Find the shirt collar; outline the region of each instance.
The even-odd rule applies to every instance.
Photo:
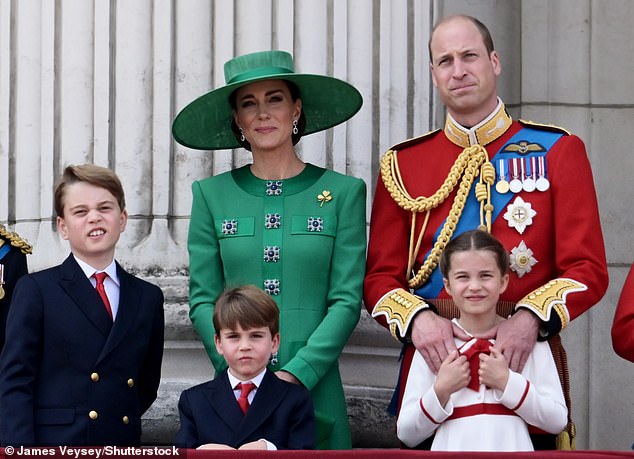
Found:
[[[474,337],[472,333],[471,333],[467,330],[459,323],[459,319],[458,318],[454,318],[450,321],[454,324],[470,337],[469,341],[465,341],[462,345],[459,350],[462,352],[462,348],[467,349],[477,341],[477,338]],[[495,344],[495,340],[494,339],[490,339],[488,340],[491,344]]]
[[[244,383],[251,382],[255,384],[256,388],[259,388],[264,377],[264,375],[267,370],[265,367],[264,370],[253,378],[252,379],[243,381],[233,376],[230,369],[227,372],[231,388],[235,389],[238,383]]]
[[[452,118],[451,113],[447,113],[444,131],[448,139],[453,143],[464,148],[477,144],[484,146],[494,141],[507,131],[513,120],[506,111],[505,106],[499,97],[498,103],[494,111],[482,121],[476,125],[470,128],[465,128]]]
[[[119,287],[119,281],[117,273],[116,264],[114,258],[112,261],[105,269],[100,271],[93,267],[76,256],[74,256],[75,259],[87,278],[91,278],[96,272],[105,272],[112,281]]]

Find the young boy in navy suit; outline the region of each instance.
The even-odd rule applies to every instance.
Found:
[[[141,416],[156,398],[160,379],[164,331],[163,294],[159,288],[128,273],[114,260],[115,246],[127,223],[123,186],[113,171],[94,165],[67,166],[55,191],[55,206],[58,232],[69,242],[71,253],[62,264],[21,278],[16,285],[7,324],[7,340],[0,359],[0,438],[4,445],[111,445],[132,446],[140,444]]]
[[[270,358],[276,354],[279,346],[279,310],[274,300],[267,294],[254,286],[244,286],[225,291],[217,300],[213,316],[215,348],[226,360],[228,369],[217,375],[213,380],[185,390],[178,401],[181,425],[174,444],[179,447],[209,449],[313,449],[315,434],[313,409],[309,391],[301,386],[283,381],[267,368]]]

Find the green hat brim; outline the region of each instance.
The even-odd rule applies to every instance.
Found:
[[[315,133],[337,125],[351,118],[362,107],[362,97],[358,90],[345,81],[322,75],[286,73],[253,78],[230,84],[211,91],[196,99],[182,109],[173,122],[172,133],[177,142],[189,148],[207,150],[239,148],[240,144],[233,134],[231,127],[233,112],[229,102],[229,95],[240,87],[258,81],[276,79],[282,79],[295,83],[299,89],[306,122],[306,127],[303,135]]]

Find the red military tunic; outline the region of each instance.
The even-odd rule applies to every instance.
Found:
[[[617,307],[611,332],[613,347],[616,353],[623,358],[628,360],[634,362],[634,264],[629,273],[622,290]]]
[[[510,201],[491,225],[491,231],[505,246],[514,260],[509,285],[499,300],[513,302],[530,309],[539,316],[549,337],[556,334],[572,320],[599,301],[606,291],[608,280],[605,252],[592,173],[583,142],[578,137],[559,130],[562,135],[545,155],[544,168],[550,184],[546,191],[524,191],[509,195]],[[397,164],[383,169],[377,184],[372,211],[364,293],[366,307],[382,325],[387,326],[389,320],[394,336],[402,340],[415,313],[425,306],[424,302],[409,292],[407,267],[409,247],[414,247],[427,213],[416,213],[415,232],[411,232],[412,212],[400,206],[386,186],[386,172],[392,184],[397,183],[409,194],[410,203],[421,197],[432,197],[446,179],[457,158],[470,143],[483,145],[490,159],[517,133],[527,124],[532,128],[552,131],[558,129],[510,120],[501,101],[495,112],[468,133],[448,116],[444,131],[437,131],[393,147]],[[455,189],[429,212],[429,219],[413,264],[413,272],[417,272],[433,244],[433,235],[448,216],[456,195]],[[519,223],[503,216],[517,210],[518,206],[532,217]],[[492,164],[496,169],[495,184],[501,180],[497,160]],[[449,298],[442,288],[435,298]],[[523,148],[520,141],[514,148]]]

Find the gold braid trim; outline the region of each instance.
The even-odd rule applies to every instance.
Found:
[[[374,308],[372,312],[372,318],[381,315],[385,316],[391,332],[395,339],[405,338],[411,321],[417,312],[430,306],[421,298],[403,289],[396,289],[384,296]]]
[[[17,233],[8,231],[4,225],[0,224],[0,238],[6,239],[10,244],[10,245],[19,249],[22,253],[27,254],[32,254],[32,246],[24,239],[20,237]]]
[[[565,303],[566,296],[570,293],[588,290],[586,285],[572,279],[566,278],[556,278],[528,294],[517,303],[517,307],[523,307],[531,310],[542,320],[546,322],[549,321],[553,309],[561,320],[562,330],[568,325],[570,318]]]
[[[474,145],[464,149],[451,168],[447,177],[439,189],[430,197],[420,197],[414,198],[409,195],[403,183],[399,168],[396,150],[388,150],[381,161],[381,174],[384,185],[398,206],[412,213],[412,234],[416,213],[428,212],[437,207],[447,199],[459,183],[458,190],[449,214],[434,246],[417,273],[408,282],[408,287],[417,288],[425,283],[437,265],[442,251],[451,238],[462,212],[470,190],[477,176],[480,175],[480,182],[476,186],[476,196],[480,204],[480,229],[486,230],[490,232],[493,207],[490,201],[490,188],[495,180],[495,170],[488,158],[488,153],[482,145]],[[414,247],[415,238],[410,237],[408,277],[419,248],[420,242]],[[418,241],[420,241],[426,228],[426,222],[421,229]]]

